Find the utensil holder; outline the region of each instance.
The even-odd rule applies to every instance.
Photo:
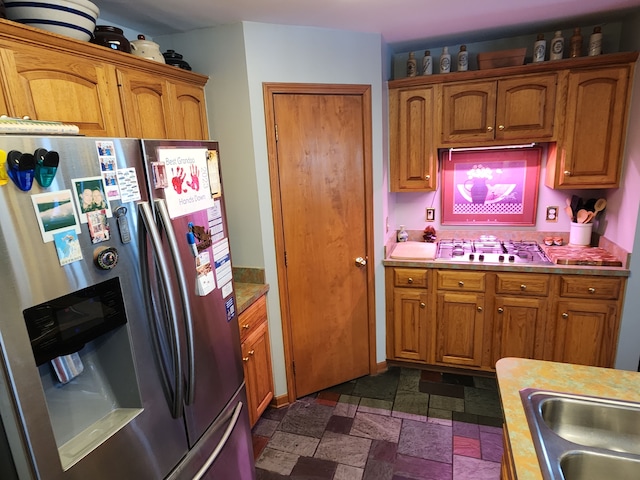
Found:
[[[569,246],[589,246],[591,242],[592,229],[593,225],[592,223],[578,223],[572,222],[570,228]]]

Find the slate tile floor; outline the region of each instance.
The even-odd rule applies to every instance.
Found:
[[[489,378],[437,373],[397,367],[392,367],[382,374],[364,377],[300,399],[287,408],[267,410],[252,430],[258,480],[468,480],[499,480],[502,451],[502,413],[495,379]]]

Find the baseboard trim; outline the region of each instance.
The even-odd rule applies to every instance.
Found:
[[[281,408],[285,407],[289,405],[288,394],[284,394],[276,397],[275,394],[272,400],[271,399],[270,405],[274,408]]]
[[[388,368],[387,362],[385,361],[377,363],[376,368],[377,366],[377,371],[374,373],[378,373],[377,374],[385,372]]]

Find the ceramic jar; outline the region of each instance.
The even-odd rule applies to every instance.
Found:
[[[112,26],[107,26],[101,25],[95,27],[94,34],[94,38],[89,42],[100,45],[116,50],[123,51],[129,53],[131,52],[131,48],[130,43],[123,33],[122,29]]]
[[[183,56],[173,50],[168,50],[162,54],[166,64],[178,67],[182,69],[189,70],[190,72],[191,68],[190,65],[185,61],[183,60]]]
[[[158,44],[152,41],[146,39],[144,35],[138,35],[138,40],[130,42],[131,46],[131,53],[134,55],[159,62],[160,63],[166,63],[163,55],[161,54],[160,49]]]

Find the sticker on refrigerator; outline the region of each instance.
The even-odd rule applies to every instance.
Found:
[[[204,296],[215,290],[215,282],[211,263],[210,259],[210,255],[208,251],[205,251],[198,254],[196,258],[196,270],[197,274],[196,279],[196,294],[200,296]]]
[[[211,194],[212,198],[216,198],[221,196],[222,189],[220,175],[219,171],[218,152],[215,150],[209,150],[207,153],[207,167],[209,182],[209,187]]]
[[[157,151],[160,162],[165,164],[168,177],[169,185],[164,189],[165,197],[170,218],[172,219],[209,208],[214,204],[209,191],[209,181],[207,171],[207,148],[183,148],[177,149],[159,148]]]
[[[232,279],[232,269],[228,239],[224,239],[223,241],[213,245],[213,254],[215,266],[216,281],[220,288],[228,283],[230,283]]]
[[[120,168],[117,172],[118,183],[120,192],[120,198],[122,203],[138,201],[141,200],[140,188],[138,182],[135,168],[132,167],[128,168]]]
[[[83,258],[77,235],[75,230],[71,229],[58,232],[53,234],[53,237],[60,265],[63,266],[76,261],[82,260]]]
[[[235,311],[235,306],[234,297],[230,297],[225,303],[225,307],[227,318],[227,322],[231,321],[235,315],[236,309]]]
[[[71,190],[62,190],[60,191],[35,194],[31,196],[35,212],[43,240],[46,243],[54,241],[54,234],[64,232],[71,230],[77,234],[81,233],[79,219],[73,204],[72,198],[73,194]]]
[[[101,175],[105,189],[105,198],[109,200],[115,200],[120,198],[120,190],[118,185],[117,168],[117,164],[114,145],[113,141],[96,141],[96,148],[98,153]]]
[[[110,238],[110,230],[105,210],[96,210],[86,214],[87,216],[89,232],[91,239],[94,244],[109,240]]]
[[[165,164],[161,162],[153,162],[151,163],[153,178],[154,188],[157,189],[166,188],[169,186],[167,177],[166,168]]]
[[[77,207],[80,214],[80,222],[87,223],[87,213],[95,211],[100,211],[104,210],[107,217],[112,217],[112,213],[109,202],[107,201],[105,193],[105,188],[102,177],[88,177],[84,178],[77,178],[71,180],[74,186]]]

